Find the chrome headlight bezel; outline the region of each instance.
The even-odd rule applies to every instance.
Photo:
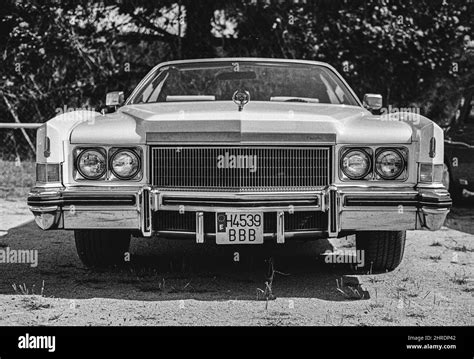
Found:
[[[404,155],[398,149],[394,148],[379,148],[375,154],[374,169],[377,176],[384,180],[395,180],[399,178],[403,173],[406,169],[406,161]],[[392,176],[388,176],[380,170],[380,159],[384,154],[392,153],[398,156],[400,161],[401,165],[398,171]]]
[[[110,171],[110,179],[127,180],[137,180],[141,179],[142,165],[142,159],[141,152],[135,148],[126,148],[120,147],[122,148],[111,148],[109,152],[109,159],[108,163]],[[120,175],[114,168],[114,163],[115,157],[122,153],[128,153],[135,157],[137,161],[137,167],[132,173],[127,176]]]
[[[81,148],[77,149],[77,153],[76,154],[74,164],[75,162],[75,168],[78,173],[82,178],[80,179],[91,180],[98,180],[105,179],[107,174],[107,154],[104,148],[90,147],[87,148]],[[90,176],[84,173],[83,169],[80,165],[80,161],[87,152],[95,152],[101,155],[103,159],[103,167],[104,165],[103,171],[99,174],[95,176]]]
[[[339,179],[343,182],[353,182],[357,181],[364,182],[406,182],[409,178],[409,148],[402,145],[392,144],[394,145],[353,145],[355,146],[345,145],[340,147],[338,152],[339,158],[338,156],[339,169],[338,167]],[[353,150],[362,150],[370,156],[371,164],[371,170],[362,178],[357,177],[353,178],[344,171],[343,170],[343,165],[344,157]],[[376,170],[376,161],[379,155],[385,151],[395,151],[400,154],[403,161],[403,170],[399,173],[397,177],[389,178],[382,173],[382,177]]]
[[[77,182],[91,181],[98,182],[113,182],[118,185],[127,181],[139,182],[144,180],[144,173],[145,169],[143,165],[146,158],[144,158],[145,152],[141,146],[105,146],[90,146],[85,145],[74,147],[72,153],[72,161],[73,165],[72,172],[73,180]],[[81,157],[86,151],[98,151],[105,159],[106,172],[99,176],[86,176],[86,174],[79,166],[79,162]],[[112,160],[118,151],[128,151],[133,153],[138,160],[138,170],[133,172],[133,177],[124,177],[112,170]]]
[[[339,166],[342,173],[347,179],[352,180],[363,180],[368,178],[371,174],[373,165],[372,160],[373,155],[371,149],[369,148],[353,147],[345,148],[341,153]],[[344,165],[344,161],[350,154],[356,152],[362,154],[366,158],[368,165],[366,169],[362,174],[355,176],[351,174],[346,171]]]

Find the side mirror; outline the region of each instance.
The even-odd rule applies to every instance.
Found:
[[[363,106],[367,109],[372,112],[377,112],[382,109],[383,101],[382,95],[378,94],[365,94],[363,100]]]
[[[125,101],[124,96],[124,92],[122,91],[113,91],[115,92],[110,92],[106,94],[106,106],[109,107],[114,107],[123,105]]]

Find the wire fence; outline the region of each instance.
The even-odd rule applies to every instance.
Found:
[[[4,123],[0,123],[0,196],[4,198],[11,197],[24,197],[31,187],[34,186],[35,178],[35,162],[36,130],[42,124]]]

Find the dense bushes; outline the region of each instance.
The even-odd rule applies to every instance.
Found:
[[[388,105],[402,107],[419,106],[422,113],[438,121],[450,116],[458,98],[457,91],[471,81],[468,77],[473,72],[462,51],[472,29],[473,2],[465,1],[424,0],[312,1],[201,1],[181,0],[181,7],[172,1],[126,1],[120,6],[83,0],[79,2],[46,0],[40,2],[12,1],[4,5],[0,36],[2,63],[0,70],[1,85],[0,112],[3,122],[11,122],[12,118],[1,96],[7,96],[22,122],[42,122],[61,111],[81,107],[96,107],[102,103],[106,91],[120,89],[130,91],[140,78],[155,64],[166,59],[218,56],[254,56],[314,59],[329,62],[343,73],[359,95],[369,91],[382,93]]]

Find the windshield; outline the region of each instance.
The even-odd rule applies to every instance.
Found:
[[[328,68],[312,64],[252,61],[232,62],[209,62],[176,64],[159,68],[139,89],[129,102],[133,104],[163,102],[196,101],[230,101],[237,90],[246,91],[250,94],[250,101],[306,102],[310,103],[359,105],[354,97],[338,77]]]

